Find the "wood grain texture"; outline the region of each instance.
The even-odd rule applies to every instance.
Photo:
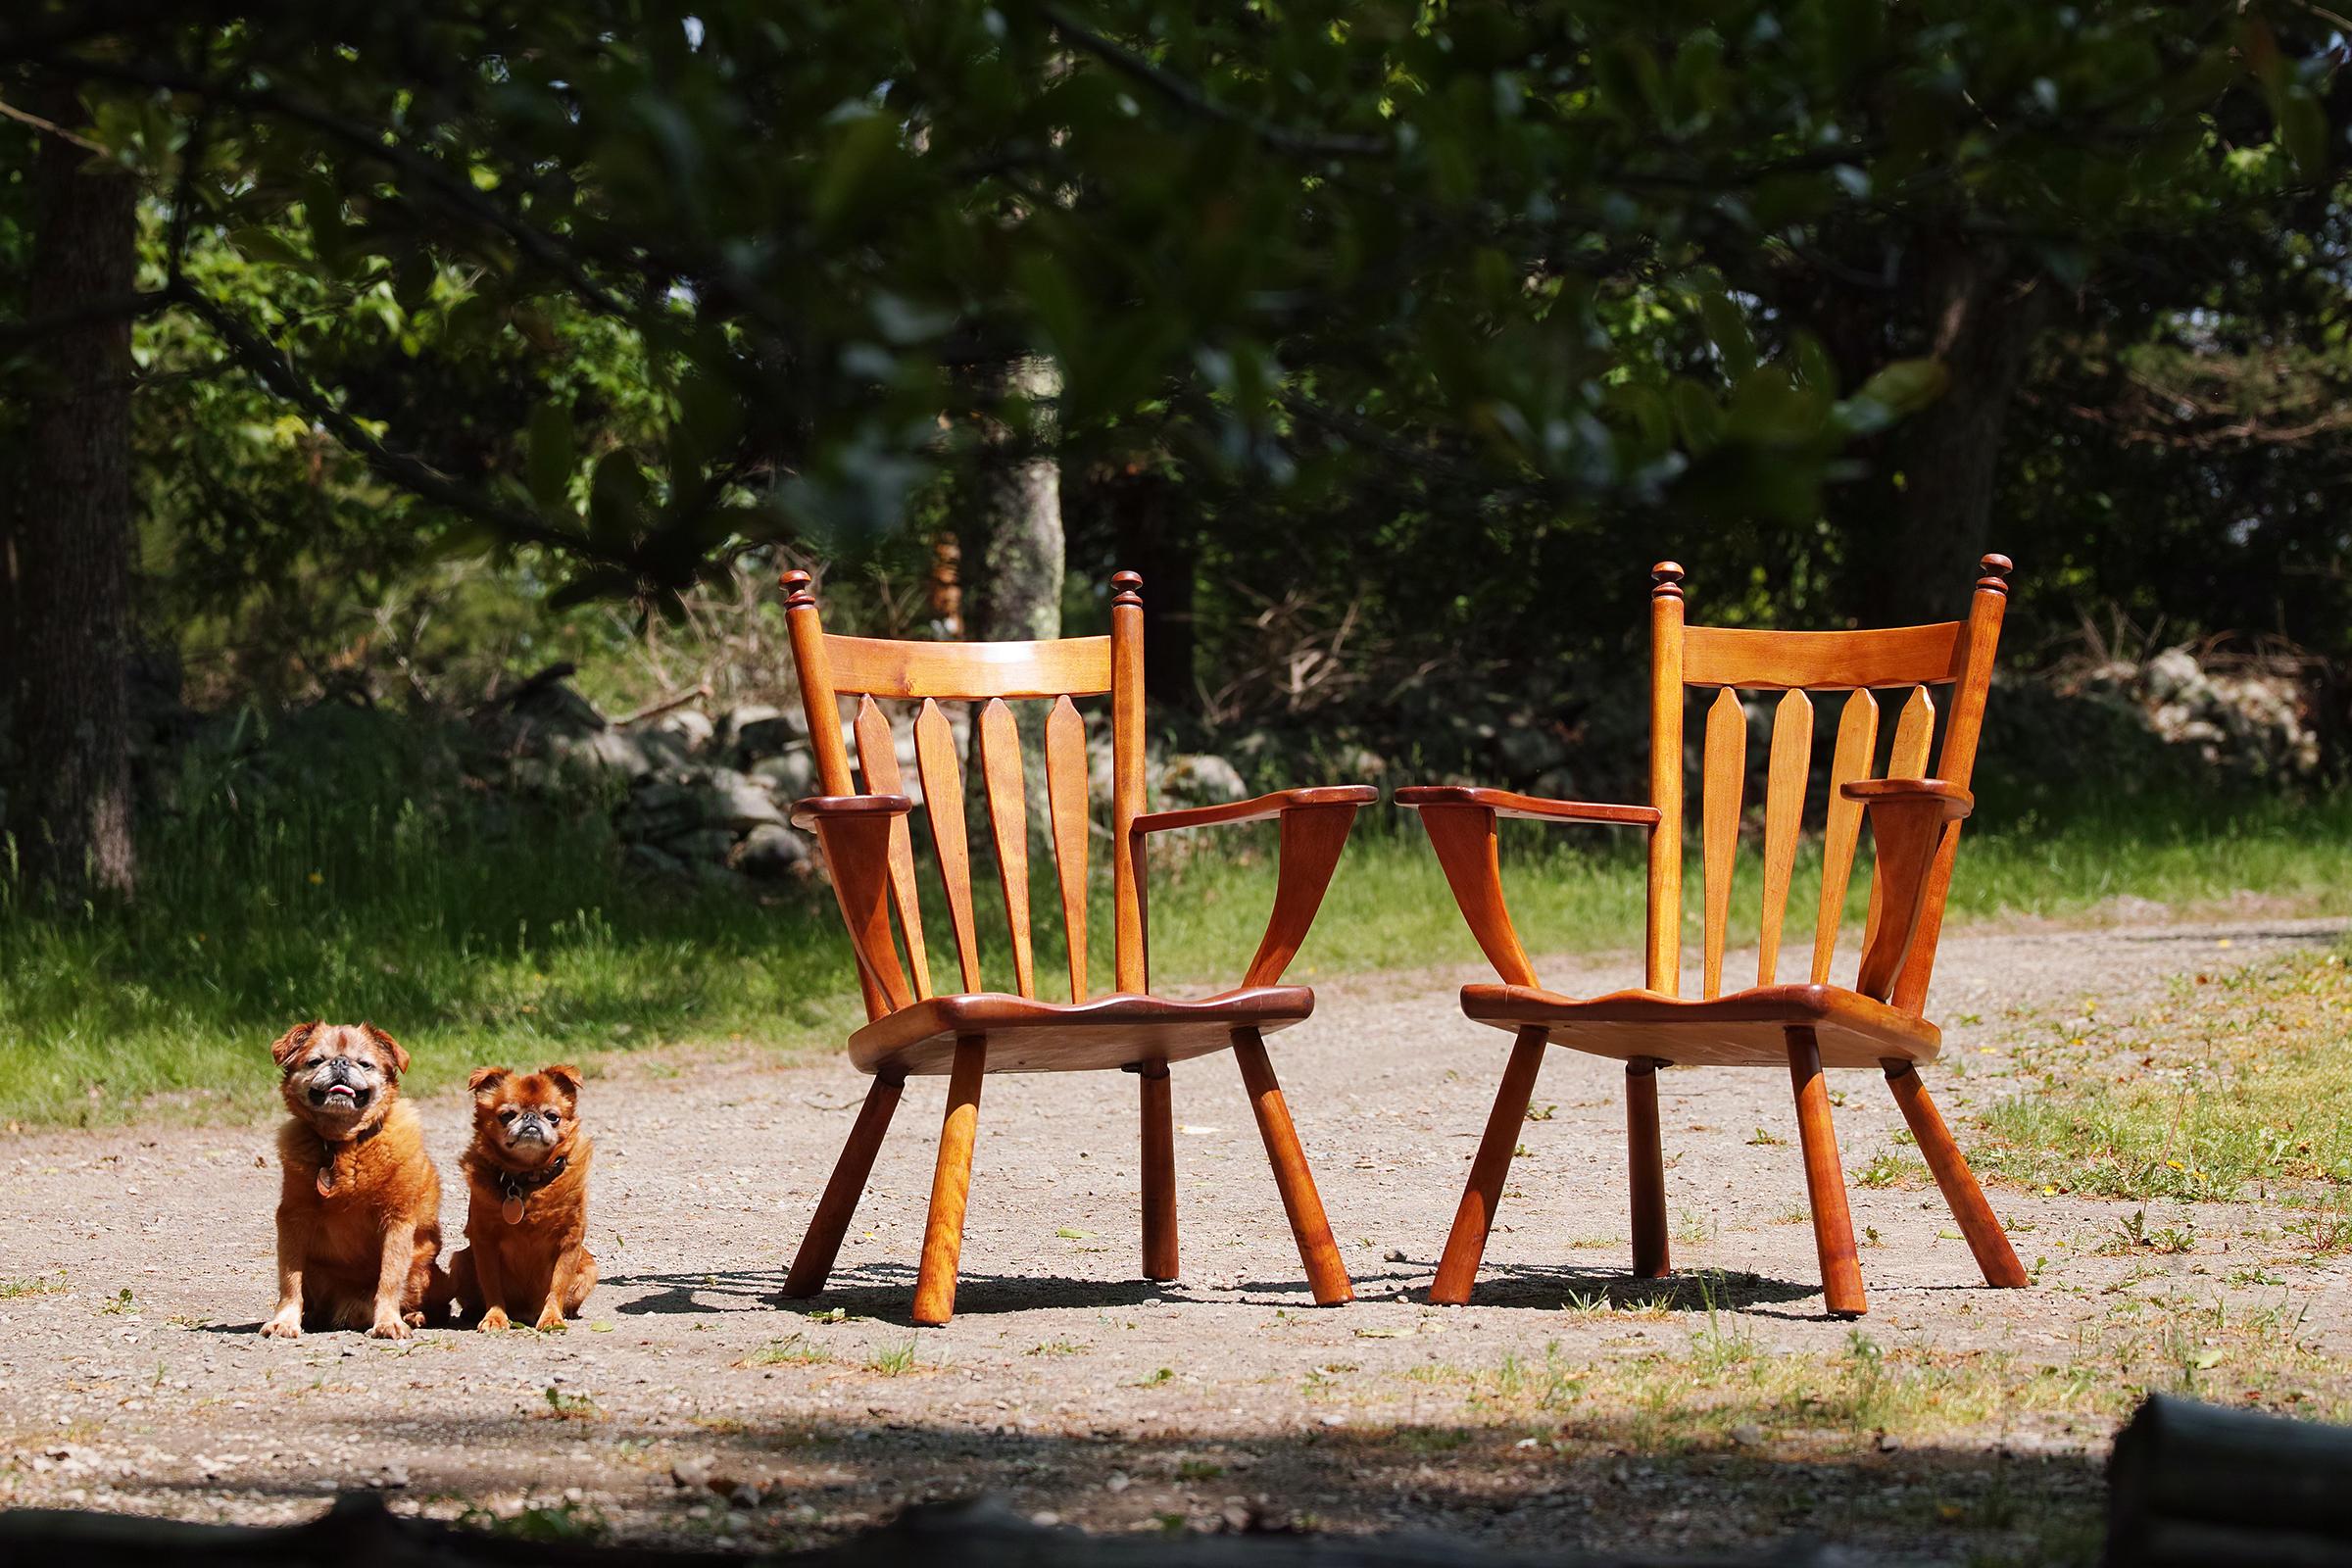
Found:
[[[1806,1184],[1828,1311],[1835,1316],[1860,1316],[1867,1310],[1840,1158],[1837,1144],[1822,1060],[1812,1029],[1792,1026],[1788,1032],[1787,1054],[1795,1100]]]
[[[991,699],[981,710],[978,721],[978,749],[997,861],[1001,876],[1017,993],[1024,997],[1036,996],[1030,914],[1026,797],[1023,762],[1016,723],[1009,708],[1002,699]]]
[[[1738,838],[1745,781],[1746,729],[1744,710],[1735,689],[1725,686],[1709,709],[1705,731],[1702,772],[1702,835],[1704,905],[1702,994],[1708,1000],[1720,995]]]
[[[1832,760],[1824,835],[1822,887],[1817,912],[1811,978],[1816,985],[1828,982],[1842,919],[1861,824],[1861,803],[1841,793],[1844,785],[1867,777],[1874,759],[1878,719],[1877,699],[1865,688],[1849,693],[1843,706]]]
[[[952,1319],[976,1136],[977,1114],[986,1068],[987,1043],[983,1037],[969,1036],[957,1042],[940,1141],[911,1314],[912,1321],[919,1326],[943,1326]]]
[[[1280,815],[1277,889],[1261,943],[1246,968],[1244,986],[1277,985],[1309,931],[1348,839],[1357,808],[1354,805],[1300,807]]]
[[[1404,786],[1395,791],[1392,801],[1400,808],[1418,809],[1434,806],[1468,806],[1493,810],[1497,817],[1581,822],[1604,825],[1655,828],[1661,814],[1655,807],[1565,801],[1522,795],[1510,791],[1471,786]]]
[[[917,997],[928,997],[935,994],[928,963],[912,852],[911,831],[905,817],[895,818],[890,829],[889,865],[893,897]],[[870,696],[860,699],[854,727],[860,772],[869,792],[879,795],[902,794],[903,778],[888,718]]]
[[[1114,596],[1111,611],[1111,667],[1113,776],[1112,798],[1114,985],[1121,992],[1144,992],[1150,988],[1142,836],[1132,833],[1133,823],[1146,811],[1143,615],[1140,575],[1127,572],[1113,574]]]
[[[1352,1290],[1309,1168],[1259,1031],[1243,1027],[1232,1034],[1233,1048],[1311,1290],[1319,1305],[1334,1305],[1352,1299]]]
[[[1883,1062],[1887,1083],[1987,1284],[1999,1288],[2023,1288],[2030,1281],[1973,1173],[1912,1063],[1905,1061]]]
[[[1465,1304],[1470,1298],[1547,1045],[1543,1028],[1531,1027],[1518,1031],[1468,1176],[1428,1298],[1436,1304]]]
[[[1139,1069],[1141,1112],[1142,1269],[1145,1279],[1173,1280],[1179,1277],[1179,1260],[1171,1075],[1165,1062],[1146,1063]]]
[[[890,826],[912,808],[905,796],[886,797],[817,797],[795,804],[793,821],[815,832],[852,944],[870,1020],[912,1001],[892,936],[888,902]]]
[[[962,991],[978,993],[982,986],[973,906],[962,777],[952,728],[937,702],[925,698],[914,724],[917,760],[939,874],[948,903],[951,925],[957,946]]]
[[[786,618],[820,792],[828,796],[846,797],[857,793],[841,732],[841,717],[823,631],[808,572],[796,569],[783,573],[782,584],[787,591]]]
[[[1879,928],[1866,940],[1854,989],[1866,997],[1886,1001],[1914,941],[1934,860],[1948,825],[1966,815],[1972,804],[1967,794],[1940,780],[1903,780],[1863,781],[1846,787],[1848,796],[1860,800],[1868,812],[1876,854],[1876,880],[1882,895]]]
[[[900,700],[932,698],[970,701],[1098,695],[1111,689],[1111,662],[1108,638],[1097,637],[1042,642],[969,642],[886,641],[826,634],[823,642],[835,690]]]
[[[1495,813],[1486,808],[1434,806],[1421,808],[1421,819],[1457,905],[1481,950],[1505,983],[1532,987],[1538,981],[1511,921],[1500,880]]]
[[[1914,688],[1899,710],[1885,777],[1891,779],[1924,777],[1928,762],[1935,721],[1935,704],[1925,685]],[[1883,918],[1885,880],[1876,862],[1874,846],[1874,859],[1862,950],[1867,955],[1876,943]]]
[[[1712,1000],[1667,998],[1648,991],[1626,991],[1590,998],[1571,998],[1538,988],[1504,985],[1469,985],[1462,988],[1461,1004],[1469,1019],[1500,1030],[1544,1025],[1554,1044],[1621,1060],[1654,1058],[1672,1065],[1762,1066],[1784,1061],[1787,1027],[1799,1024],[1815,1029],[1825,1064],[1839,1067],[1876,1066],[1886,1059],[1933,1060],[1940,1049],[1936,1026],[1911,1013],[1837,986],[1789,985],[1744,990]]]
[[[1084,722],[1068,697],[1057,699],[1047,718],[1045,748],[1049,807],[1065,934],[1071,1003],[1084,1003],[1089,995],[1087,876],[1089,853],[1089,779]]]
[[[1378,790],[1370,786],[1319,786],[1279,791],[1244,801],[1140,814],[1130,824],[1129,832],[1141,834],[1270,820],[1301,808],[1341,807],[1357,808],[1378,803]]]
[[[1809,775],[1814,719],[1813,707],[1802,689],[1792,688],[1784,694],[1775,713],[1766,788],[1762,901],[1757,984],[1768,986],[1776,982],[1782,936]]]
[[[809,1298],[821,1291],[835,1263],[841,1244],[852,1221],[880,1148],[903,1095],[903,1081],[878,1076],[869,1087],[789,1271],[781,1294],[788,1298]]]
[[[1645,985],[1669,997],[1680,994],[1683,932],[1681,926],[1684,830],[1685,614],[1682,566],[1669,561],[1652,567],[1651,629],[1651,721],[1650,801],[1661,816],[1650,835],[1645,928]]]
[[[1686,628],[1683,641],[1683,679],[1693,686],[1728,685],[1760,690],[1797,688],[1841,689],[1953,682],[1960,676],[1966,646],[1967,622],[1955,621],[1921,626],[1848,631],[1781,631],[1693,626]]]
[[[976,1033],[989,1036],[992,1073],[1120,1069],[1140,1062],[1181,1060],[1226,1049],[1232,1029],[1247,1025],[1267,1034],[1304,1020],[1313,1010],[1313,993],[1306,987],[1245,988],[1202,999],[1181,1000],[1112,993],[1077,1004],[1032,1000],[1001,993],[954,994],[911,1004],[865,1024],[850,1037],[849,1059],[859,1071],[924,1076],[949,1071],[956,1037]]]
[[[1671,1268],[1657,1082],[1659,1062],[1652,1057],[1627,1062],[1627,1112],[1633,1274],[1638,1279],[1663,1278]]]

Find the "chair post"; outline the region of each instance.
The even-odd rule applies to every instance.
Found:
[[[1684,568],[1672,561],[1654,564],[1651,612],[1652,670],[1650,804],[1661,812],[1649,841],[1646,927],[1645,986],[1665,996],[1679,996],[1682,933],[1680,908],[1683,865],[1684,597]]]
[[[986,1047],[985,1036],[961,1036],[956,1041],[912,1310],[912,1320],[920,1326],[943,1326],[952,1319],[975,1138],[977,1113],[985,1072]]]
[[[1791,1026],[1787,1030],[1788,1052],[1795,1098],[1806,1182],[1828,1312],[1837,1316],[1861,1316],[1867,1309],[1843,1175],[1815,1031],[1808,1026]]]
[[[1259,1031],[1244,1027],[1233,1032],[1234,1051],[1291,1227],[1316,1301],[1326,1306],[1352,1299],[1352,1289]]]
[[[1143,1062],[1133,1069],[1140,1077],[1142,1176],[1143,1275],[1150,1280],[1174,1280],[1179,1276],[1177,1220],[1170,1070],[1166,1062]]]
[[[1987,1284],[1999,1288],[2023,1288],[2030,1281],[1944,1121],[1911,1062],[1891,1058],[1881,1063],[1888,1085]]]
[[[1657,1082],[1660,1060],[1641,1058],[1627,1062],[1627,1112],[1634,1276],[1644,1279],[1662,1278],[1671,1272]]]
[[[904,1080],[877,1076],[870,1086],[789,1271],[781,1294],[788,1298],[808,1298],[820,1292],[829,1276],[886,1133],[902,1098]]]
[[[1465,1305],[1471,1295],[1497,1205],[1547,1046],[1548,1032],[1538,1025],[1518,1031],[1430,1291],[1433,1304]]]
[[[1133,820],[1146,809],[1143,655],[1144,621],[1140,575],[1131,571],[1114,572],[1111,618],[1112,691],[1112,834],[1114,986],[1120,993],[1139,994],[1149,990],[1148,934],[1141,843],[1132,832]]]

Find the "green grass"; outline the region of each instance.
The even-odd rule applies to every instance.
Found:
[[[375,1021],[413,1052],[415,1090],[446,1089],[485,1062],[530,1065],[684,1044],[785,1055],[832,1051],[862,1016],[840,920],[821,883],[752,897],[735,888],[679,888],[629,876],[596,804],[567,812],[489,802],[420,765],[353,746],[334,751],[336,772],[273,780],[224,766],[181,780],[177,808],[142,830],[140,900],[132,909],[44,906],[0,865],[0,1122],[112,1122],[175,1102],[210,1116],[270,1105],[270,1040],[304,1017]],[[1971,834],[1950,906],[1956,920],[2010,915],[2078,916],[2122,894],[2188,909],[2251,892],[2322,912],[2352,906],[2352,796],[2314,804],[2155,805]],[[1479,959],[1414,821],[1385,805],[1367,809],[1292,978],[1303,980]],[[1154,842],[1152,941],[1154,982],[1173,991],[1236,985],[1261,932],[1274,881],[1274,829],[1253,825]],[[1512,823],[1505,828],[1505,879],[1522,938],[1532,954],[1634,950],[1643,925],[1642,846],[1626,832]],[[1054,997],[1065,970],[1051,858],[1042,848],[1031,856],[1040,994]],[[1010,990],[1002,902],[986,864],[975,866],[985,982]],[[1107,855],[1097,846],[1090,939],[1092,989],[1112,988]],[[1815,850],[1799,865],[1787,939],[1791,956],[1810,948]],[[935,976],[952,975],[954,943],[925,866],[927,937]],[[1759,875],[1747,853],[1734,892],[1735,940],[1753,937]],[[1698,876],[1689,872],[1686,929],[1696,940]],[[1858,873],[1845,912],[1858,927],[1867,880]],[[1858,944],[1849,929],[1838,977]]]

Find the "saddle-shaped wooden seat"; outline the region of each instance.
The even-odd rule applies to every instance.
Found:
[[[1192,1002],[1119,993],[1075,1004],[1051,1003],[998,992],[928,998],[870,1022],[850,1036],[851,1063],[860,1071],[907,1076],[952,1072],[956,1040],[978,1034],[988,1038],[991,1073],[1076,1071],[1159,1066],[1230,1049],[1234,1030],[1248,1028],[1264,1035],[1307,1019],[1315,1003],[1310,988],[1247,987]]]
[[[1602,1055],[1673,1065],[1781,1065],[1787,1058],[1787,1032],[1791,1026],[1812,1029],[1823,1067],[1876,1067],[1896,1058],[1916,1063],[1933,1060],[1939,1051],[1940,1032],[1932,1022],[1842,987],[1813,984],[1758,987],[1710,1000],[1679,998],[1645,990],[1627,990],[1586,1000],[1571,999],[1538,987],[1478,983],[1463,988],[1460,1001],[1467,1018],[1508,1031],[1542,1026],[1553,1042]]]

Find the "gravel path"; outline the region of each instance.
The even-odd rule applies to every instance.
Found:
[[[842,1064],[623,1062],[582,1097],[599,1151],[590,1233],[606,1281],[569,1334],[426,1332],[403,1347],[328,1333],[282,1345],[255,1334],[272,1291],[269,1130],[258,1125],[32,1134],[0,1139],[9,1195],[0,1272],[0,1504],[87,1506],[259,1522],[307,1516],[338,1488],[377,1485],[433,1513],[541,1507],[643,1536],[799,1542],[886,1517],[908,1499],[998,1488],[1024,1509],[1100,1530],[1291,1518],[1340,1530],[1433,1525],[1514,1544],[1673,1544],[1825,1526],[1838,1511],[1728,1518],[1698,1496],[1741,1485],[1741,1472],[1623,1457],[1534,1472],[1441,1434],[1481,1420],[1426,1369],[1494,1367],[1507,1355],[1578,1363],[1688,1345],[1704,1314],[1574,1312],[1565,1299],[1626,1286],[1622,1114],[1616,1064],[1553,1052],[1502,1210],[1478,1304],[1438,1310],[1422,1300],[1509,1038],[1461,1021],[1452,995],[1466,970],[1324,981],[1320,1013],[1271,1046],[1361,1299],[1340,1311],[1312,1307],[1230,1057],[1180,1064],[1175,1081],[1184,1280],[1163,1288],[1137,1281],[1135,1095],[1124,1076],[1001,1077],[987,1082],[956,1322],[918,1333],[906,1320],[944,1080],[915,1080],[877,1169],[819,1319],[779,1305],[776,1287],[865,1082]],[[2212,1255],[2128,1259],[2093,1255],[2128,1205],[1996,1190],[2026,1256],[2054,1256],[2035,1291],[1986,1293],[1933,1191],[1853,1189],[1875,1337],[1886,1346],[1984,1347],[2057,1359],[2116,1290],[2225,1292]],[[1678,1266],[1729,1270],[1732,1314],[1772,1349],[1837,1351],[1850,1328],[1822,1318],[1789,1100],[1781,1074],[1672,1072],[1661,1089]],[[1947,1051],[1929,1080],[1963,1135],[1969,1107],[2003,1093],[2010,1052],[2091,1005],[2109,1017],[2159,997],[2171,982],[2333,938],[2340,922],[2281,920],[2216,925],[1961,933],[1946,939],[1935,994]],[[2267,1293],[2309,1308],[2305,1333],[2352,1346],[2352,1266],[2339,1259]],[[1873,1074],[1847,1074],[1838,1125],[1849,1171],[1887,1148],[1900,1120]],[[2020,1427],[1990,1442],[2087,1487],[2106,1432]],[[459,1228],[460,1101],[420,1102]],[[1896,1454],[1874,1485],[1928,1487],[1985,1452]],[[1629,984],[1631,959],[1544,963],[1545,982],[1572,992]],[[2200,1253],[2276,1215],[2250,1203],[2199,1211]]]

